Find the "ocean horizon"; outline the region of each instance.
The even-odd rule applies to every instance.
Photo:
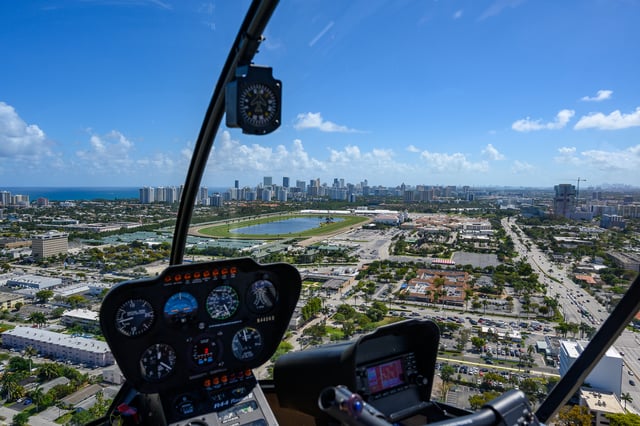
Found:
[[[0,191],[7,191],[14,195],[28,195],[30,201],[34,201],[42,197],[50,201],[111,200],[139,199],[139,189],[142,187],[0,187]],[[217,191],[221,190],[221,188],[210,188],[209,192]]]

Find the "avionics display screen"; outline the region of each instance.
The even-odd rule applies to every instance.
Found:
[[[367,368],[368,388],[371,393],[376,393],[401,385],[405,383],[404,373],[401,359],[397,359],[395,360]]]

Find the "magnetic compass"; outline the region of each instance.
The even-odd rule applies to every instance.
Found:
[[[261,135],[273,132],[281,125],[281,101],[282,85],[281,81],[274,79],[272,75],[272,68],[250,65],[239,67],[236,72],[236,79],[227,85],[226,98],[226,123],[228,127],[242,127],[243,133]]]

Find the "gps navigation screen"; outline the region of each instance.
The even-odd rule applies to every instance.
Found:
[[[374,366],[367,368],[368,386],[371,393],[376,393],[404,384],[404,379],[402,363],[402,359],[396,359],[396,360]]]

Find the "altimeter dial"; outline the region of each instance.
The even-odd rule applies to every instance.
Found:
[[[223,285],[212,290],[209,294],[206,300],[206,309],[212,319],[219,320],[227,319],[234,315],[239,306],[239,300],[238,295],[235,289],[227,285]]]
[[[155,319],[155,315],[151,304],[147,301],[143,299],[130,299],[123,303],[116,311],[115,324],[117,331],[124,335],[131,337],[139,336],[149,330],[153,324]]]

